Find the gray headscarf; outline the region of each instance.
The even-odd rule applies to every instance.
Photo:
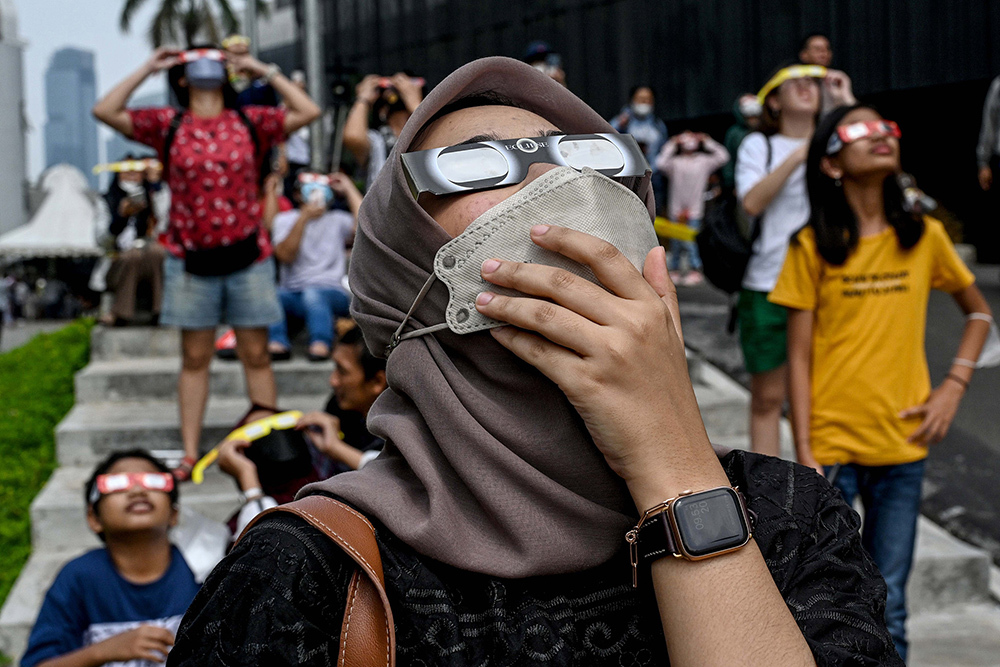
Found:
[[[387,367],[388,388],[369,413],[369,429],[387,441],[382,455],[359,471],[342,474],[303,489],[300,495],[322,491],[336,494],[385,524],[395,535],[423,555],[466,570],[507,578],[582,571],[605,562],[624,545],[624,534],[635,521],[636,510],[621,479],[610,470],[576,411],[556,385],[499,345],[487,331],[459,336],[447,330],[402,342],[390,355]],[[462,66],[435,88],[407,122],[385,167],[363,201],[351,265],[352,313],[362,329],[368,347],[380,357],[431,272],[436,251],[451,238],[413,199],[403,174],[399,154],[408,150],[418,131],[447,104],[472,95],[491,91],[546,119],[568,134],[613,132],[606,121],[567,89],[522,62],[493,56]],[[445,286],[438,280],[417,309],[408,327],[418,328],[442,322],[449,295]],[[645,182],[645,200],[652,216],[653,197]]]

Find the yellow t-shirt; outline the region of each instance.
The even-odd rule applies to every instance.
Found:
[[[813,228],[805,227],[790,244],[782,272],[768,300],[790,308],[814,311],[812,349],[810,446],[819,464],[854,463],[868,466],[897,465],[926,458],[927,447],[905,441],[921,422],[920,417],[903,420],[897,416],[902,410],[925,402],[932,388],[924,348],[927,305],[931,288],[954,294],[974,283],[974,277],[961,260],[940,222],[926,216],[926,230],[917,244],[909,250],[901,249],[893,228],[860,241],[843,266],[831,266],[818,254]]]

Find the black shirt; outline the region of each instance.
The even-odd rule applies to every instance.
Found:
[[[419,555],[374,520],[395,623],[398,665],[405,666],[615,665],[668,665],[667,650],[651,585],[633,589],[627,550],[598,568],[578,573],[521,579],[504,579],[466,572]],[[735,451],[721,460],[731,481],[743,490],[758,518],[754,536],[777,585],[810,646],[819,666],[902,665],[882,620],[887,588],[859,541],[859,516],[844,504],[837,491],[811,470],[779,459]],[[348,582],[355,564],[331,541],[296,516],[278,514],[255,526],[208,578],[185,617],[167,663],[171,667],[238,665],[336,665]]]

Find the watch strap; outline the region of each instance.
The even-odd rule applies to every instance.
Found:
[[[677,538],[669,517],[672,510],[673,500],[667,507],[647,519],[637,530],[634,542],[634,546],[636,557],[636,564],[647,568],[654,561],[667,556],[681,557],[682,553],[677,542]],[[756,514],[749,508],[745,497],[738,488],[734,488],[739,499],[740,510],[744,515],[749,533],[753,534],[756,522]]]

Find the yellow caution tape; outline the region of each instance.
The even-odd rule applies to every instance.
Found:
[[[658,216],[654,222],[654,230],[659,237],[682,241],[691,242],[695,240],[698,232],[687,225],[671,221],[663,217]]]

